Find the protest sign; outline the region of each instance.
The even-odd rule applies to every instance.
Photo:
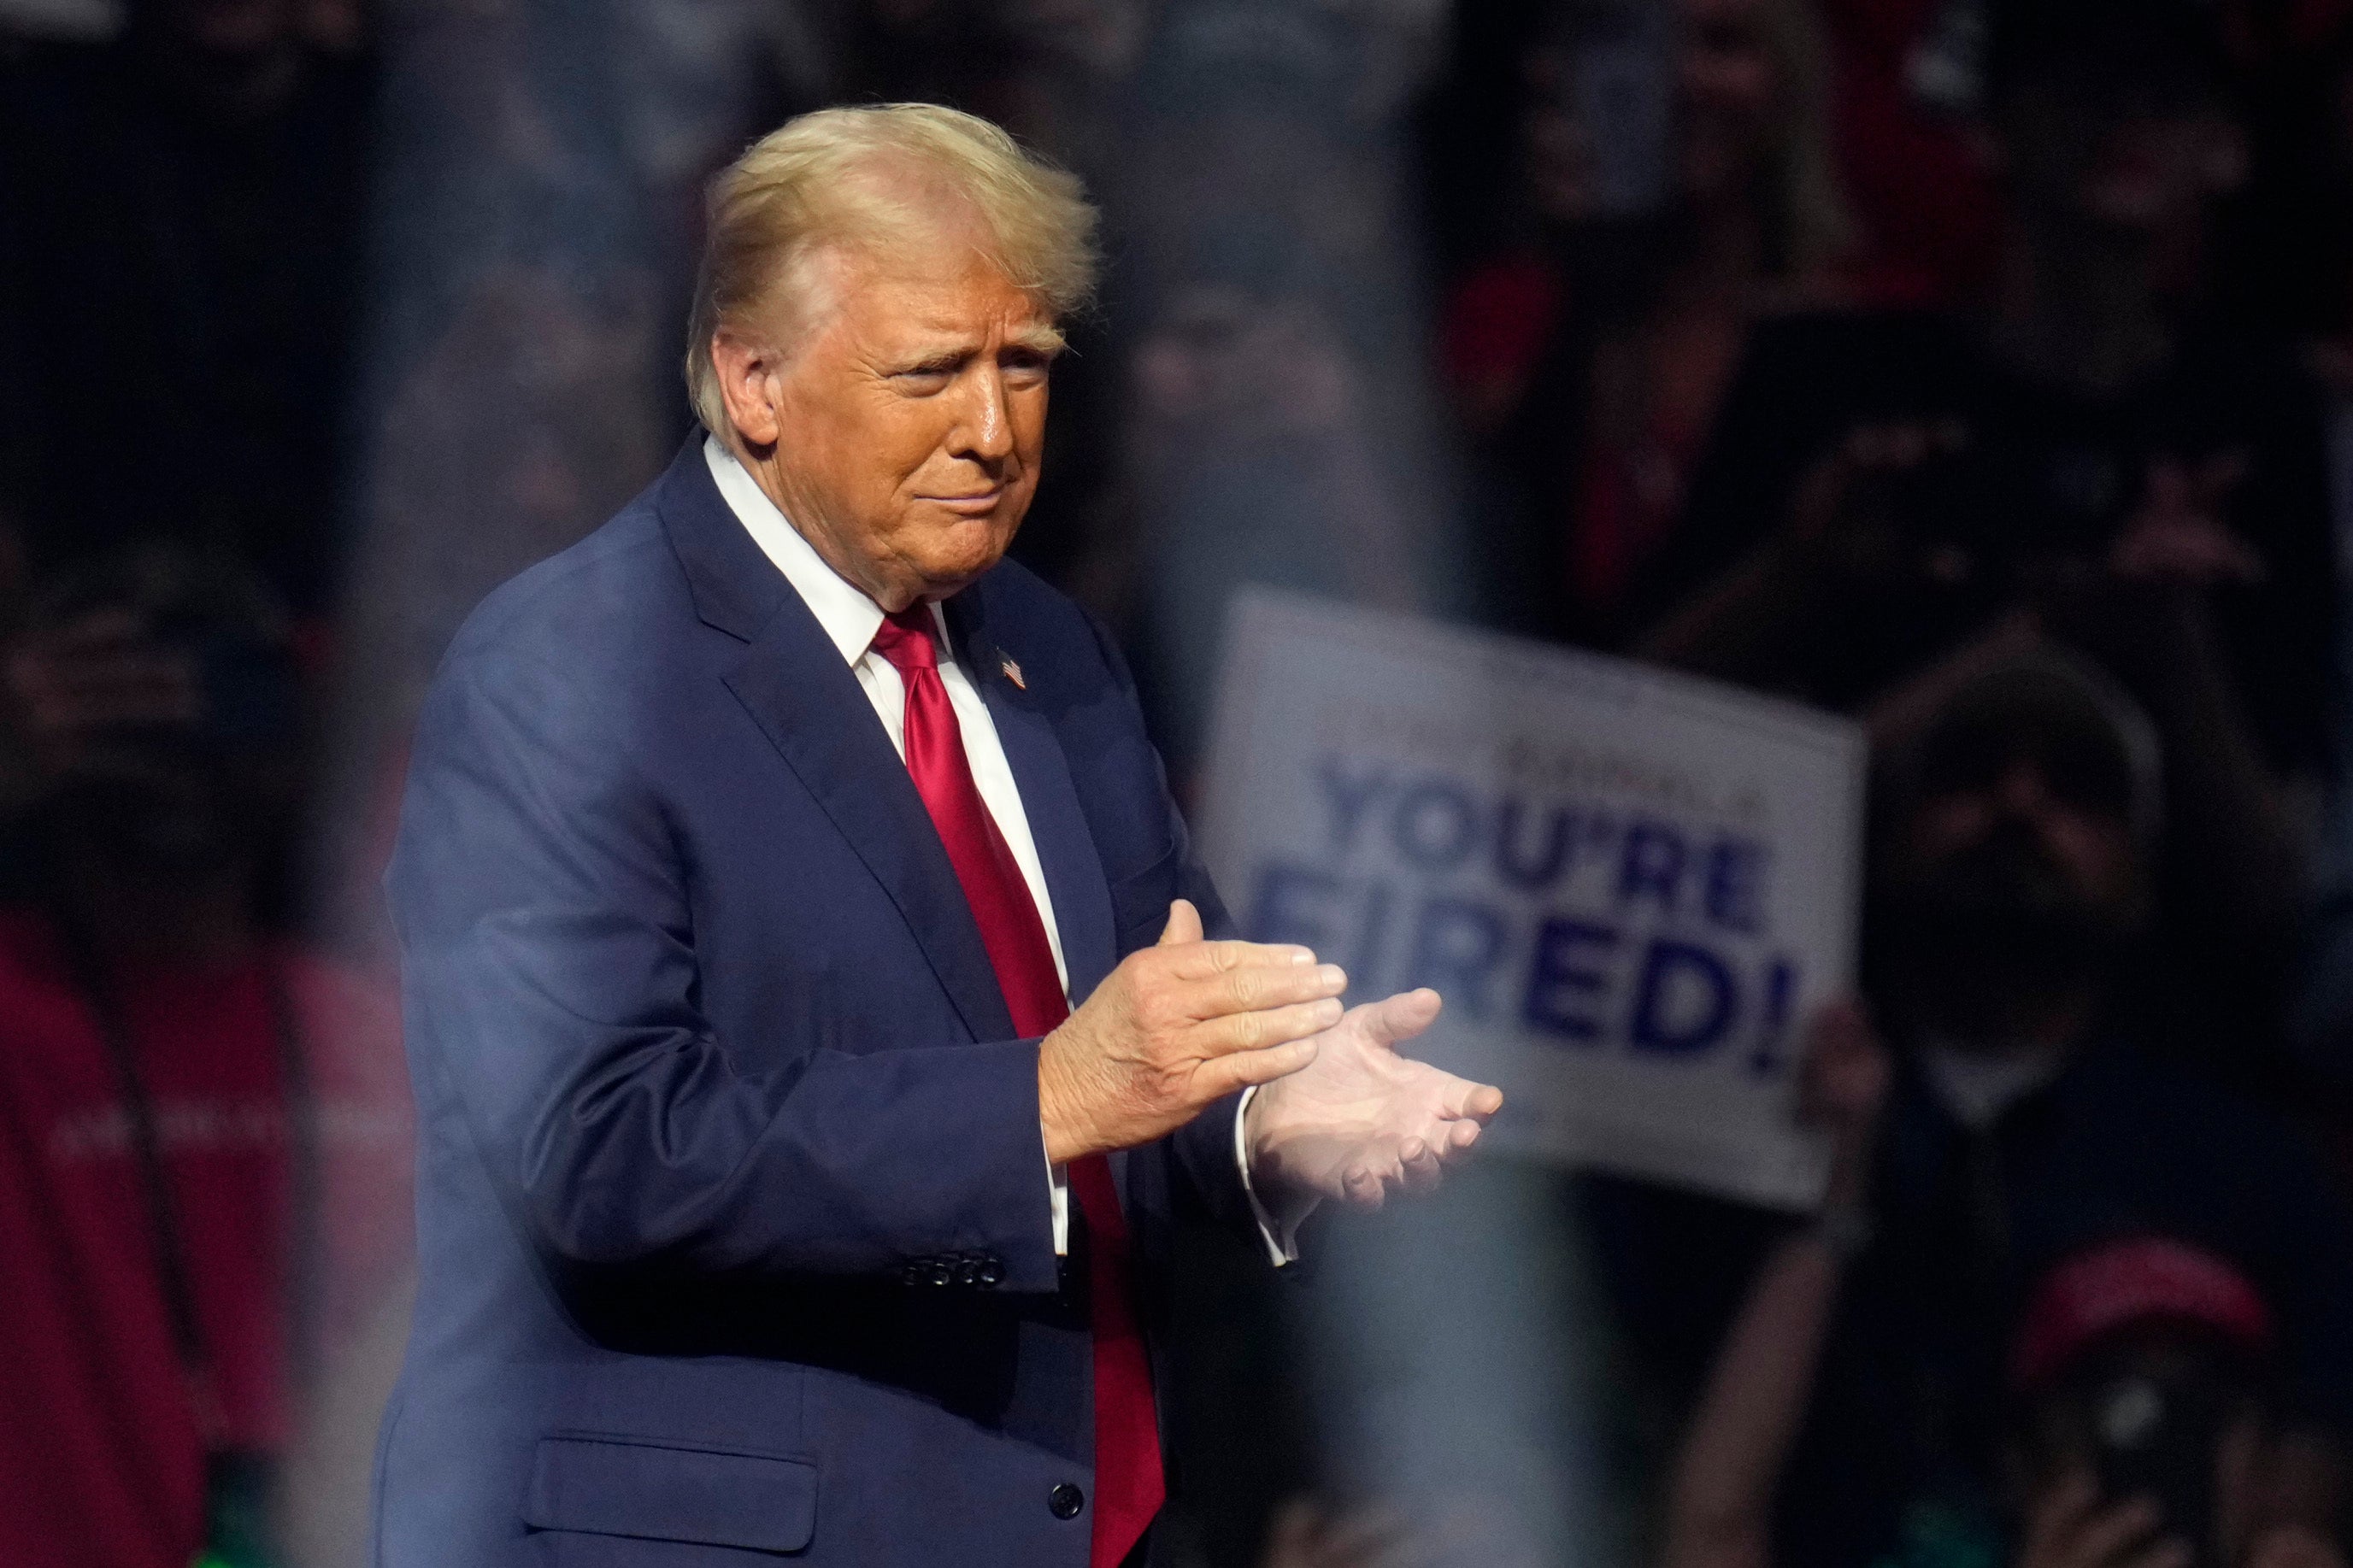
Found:
[[[1610,658],[1251,588],[1234,602],[1199,832],[1217,884],[1251,938],[1304,942],[1350,972],[1352,1003],[1428,984],[1446,996],[1444,1015],[1414,1052],[1504,1087],[1508,1104],[1490,1134],[1507,1148],[1783,1206],[1819,1200],[1825,1152],[1795,1125],[1792,1102],[1805,1017],[1853,983],[1865,744],[1859,727],[1814,710]]]

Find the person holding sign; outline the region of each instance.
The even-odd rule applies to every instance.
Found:
[[[460,633],[424,708],[389,886],[401,939],[422,1140],[417,1322],[384,1434],[376,1561],[390,1567],[718,1560],[723,1549],[870,1566],[995,1563],[1112,1568],[1138,1560],[1164,1488],[1154,1371],[1160,1269],[1174,1225],[1204,1215],[1255,1233],[1280,1261],[1311,1207],[1431,1184],[1500,1107],[1502,1095],[1396,1053],[1440,1008],[1429,990],[1343,1010],[1346,976],[1303,947],[1239,942],[1167,795],[1121,659],[1098,625],[1003,555],[1037,487],[1057,323],[1089,290],[1093,216],[1071,181],[982,121],[933,105],[892,105],[811,114],[763,139],[717,180],[688,371],[704,436],[602,531],[493,594]]]
[[[2051,648],[1989,670],[1951,695],[1890,768],[1883,838],[1877,1019],[1845,1003],[1814,1022],[1806,1098],[1836,1152],[1828,1206],[1769,1253],[1721,1350],[1676,1471],[1665,1568],[1758,1568],[1775,1561],[1828,1568],[2013,1562],[2021,1568],[2338,1568],[2353,1423],[2353,1226],[2316,1154],[2275,1112],[2140,1050],[2116,1026],[2116,961],[2142,924],[2158,843],[2157,761],[2147,719],[2091,666]],[[2133,1423],[2087,1424],[2118,1378],[2156,1382],[2141,1405],[2180,1387],[2184,1414],[2147,1452],[2127,1452]],[[2113,1338],[2146,1320],[2196,1331],[2189,1346]]]

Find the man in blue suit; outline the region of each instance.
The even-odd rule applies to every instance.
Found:
[[[378,1460],[377,1563],[390,1568],[550,1564],[1092,1564],[1141,1561],[1164,1487],[1151,1363],[1169,1228],[1196,1216],[1253,1230],[1279,1262],[1306,1209],[1430,1184],[1502,1099],[1392,1049],[1437,1014],[1426,990],[1343,1011],[1344,975],[1301,949],[1239,942],[1187,842],[1117,654],[1097,625],[1003,555],[1037,485],[1055,325],[1091,285],[1092,216],[1074,185],[979,120],[925,105],[810,115],[765,138],[719,179],[688,368],[707,436],[602,530],[491,595],[459,634],[425,705],[389,886],[405,956],[408,1043],[421,1126],[419,1303]]]

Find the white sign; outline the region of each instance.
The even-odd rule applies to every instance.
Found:
[[[1251,588],[1234,602],[1199,836],[1213,875],[1248,936],[1303,942],[1350,972],[1352,1001],[1429,984],[1447,1005],[1417,1053],[1504,1088],[1508,1104],[1490,1133],[1507,1148],[1784,1206],[1819,1201],[1825,1151],[1794,1124],[1792,1101],[1805,1017],[1853,983],[1866,743],[1858,726],[1803,707],[1614,659]]]

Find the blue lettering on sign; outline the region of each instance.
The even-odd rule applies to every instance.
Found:
[[[1453,1016],[1476,1024],[1503,1016],[1536,1036],[1584,1047],[1609,1041],[1655,1061],[1698,1062],[1736,1046],[1746,1069],[1765,1078],[1788,1070],[1793,1010],[1803,987],[1788,954],[1758,950],[1770,927],[1772,847],[1754,837],[1672,821],[1654,812],[1625,816],[1517,790],[1490,794],[1446,774],[1329,755],[1314,771],[1324,828],[1322,850],[1303,861],[1271,859],[1258,866],[1246,930],[1255,941],[1297,942],[1345,964],[1357,999],[1427,984],[1442,993]]]
[[[1782,1064],[1787,1029],[1796,988],[1797,972],[1795,965],[1786,959],[1773,961],[1767,968],[1763,1012],[1749,1063],[1751,1072],[1762,1078],[1773,1074]]]
[[[1469,795],[1447,780],[1428,780],[1402,792],[1393,816],[1393,837],[1399,855],[1409,863],[1429,873],[1441,873],[1454,869],[1469,858],[1477,838],[1479,820]]]
[[[1695,944],[1662,938],[1651,942],[1639,973],[1629,1032],[1629,1046],[1637,1051],[1678,1056],[1704,1054],[1724,1040],[1734,1018],[1736,988],[1730,969],[1714,952]]]
[[[1764,868],[1767,853],[1764,846],[1752,841],[1727,837],[1714,844],[1707,858],[1705,909],[1709,921],[1728,930],[1747,933],[1761,931],[1763,922],[1761,902],[1765,883]]]
[[[1494,839],[1494,867],[1499,877],[1507,884],[1530,891],[1540,891],[1554,884],[1569,867],[1577,819],[1563,806],[1540,813],[1542,826],[1536,837],[1543,847],[1530,854],[1521,826],[1525,803],[1514,795],[1504,798],[1497,814]]]
[[[1645,898],[1652,899],[1662,911],[1675,911],[1686,858],[1683,837],[1672,826],[1651,820],[1639,818],[1629,824],[1624,835],[1617,897],[1621,907]]]
[[[1537,932],[1534,960],[1523,1008],[1523,1019],[1529,1026],[1572,1041],[1589,1042],[1599,1037],[1602,1026],[1590,1003],[1607,987],[1608,971],[1594,966],[1594,959],[1603,958],[1620,943],[1620,933],[1612,929],[1564,916],[1546,920]]]
[[[1482,904],[1454,899],[1431,899],[1422,905],[1405,987],[1429,986],[1439,991],[1451,1007],[1459,1007],[1472,1018],[1484,1020],[1489,1015],[1489,980],[1504,956],[1506,925],[1499,913]]]

